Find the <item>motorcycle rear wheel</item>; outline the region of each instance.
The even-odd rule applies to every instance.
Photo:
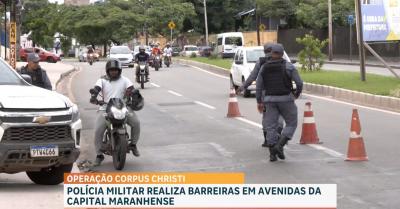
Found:
[[[116,146],[112,156],[114,168],[117,170],[121,170],[124,168],[126,159],[127,149],[127,140],[126,135],[122,134],[115,136],[119,138],[115,139]]]

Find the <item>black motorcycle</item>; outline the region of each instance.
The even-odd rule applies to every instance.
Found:
[[[129,136],[127,130],[127,120],[128,110],[124,101],[124,100],[117,98],[111,98],[108,103],[100,101],[97,102],[98,105],[102,105],[106,104],[106,112],[104,116],[106,120],[106,129],[103,135],[101,150],[104,154],[112,156],[114,168],[117,170],[122,170],[124,167],[126,158],[126,154],[129,152],[128,147],[128,142]],[[90,89],[90,93],[92,97],[96,98],[98,94],[95,89]]]
[[[146,78],[146,70],[148,67],[148,63],[144,61],[140,61],[138,64],[137,69],[138,67],[138,75],[137,79],[138,83],[140,83],[141,88],[144,89],[144,83],[148,82]]]

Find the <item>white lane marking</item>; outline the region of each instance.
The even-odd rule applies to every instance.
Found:
[[[235,117],[237,118],[234,118],[238,120],[246,123],[257,127],[262,128],[262,125],[258,123],[252,121],[241,117]]]
[[[152,85],[156,87],[160,87],[160,86],[154,83],[149,83]]]
[[[306,144],[309,146],[315,149],[320,150],[334,157],[337,157],[344,158],[344,154],[341,153],[336,151],[322,146],[317,144]]]
[[[189,66],[203,72],[213,75],[217,77],[218,77],[229,80],[229,77],[225,76],[210,72],[201,68],[195,66],[189,65],[187,66]]]
[[[318,96],[309,94],[303,93],[304,95],[315,98],[332,102],[334,102],[351,106],[356,107],[362,108],[375,111],[381,112],[394,115],[400,116],[400,113],[386,110],[370,107],[365,106],[351,103],[328,98],[322,96]]]
[[[197,104],[203,106],[207,108],[215,110],[217,108],[215,107],[202,102],[198,101],[193,101]]]
[[[331,149],[324,147],[320,145],[314,144],[306,144],[309,146],[315,149],[322,151],[331,156],[336,157],[343,158],[344,156],[345,155],[341,153]],[[260,124],[247,119],[239,117],[234,118],[238,120],[254,126],[260,128],[262,128],[262,125]]]
[[[184,96],[174,91],[170,90],[167,91],[172,94],[177,96],[181,97]]]

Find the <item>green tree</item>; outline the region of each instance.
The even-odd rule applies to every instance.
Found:
[[[259,14],[265,17],[285,17],[290,16],[295,14],[295,8],[296,0],[256,0],[257,4],[257,7]]]
[[[301,70],[304,71],[318,71],[321,69],[325,59],[326,55],[321,52],[321,49],[325,47],[327,45],[328,41],[329,40],[325,40],[321,41],[310,34],[306,34],[303,38],[296,38],[296,42],[300,44],[304,45],[304,49],[303,49],[298,53],[299,61],[300,65],[301,63]]]

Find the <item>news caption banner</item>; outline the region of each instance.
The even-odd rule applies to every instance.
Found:
[[[66,173],[64,177],[64,208],[71,208],[259,208],[270,209],[274,208],[287,209],[298,209],[302,208],[317,209],[337,209],[337,184],[245,184],[244,173]]]

